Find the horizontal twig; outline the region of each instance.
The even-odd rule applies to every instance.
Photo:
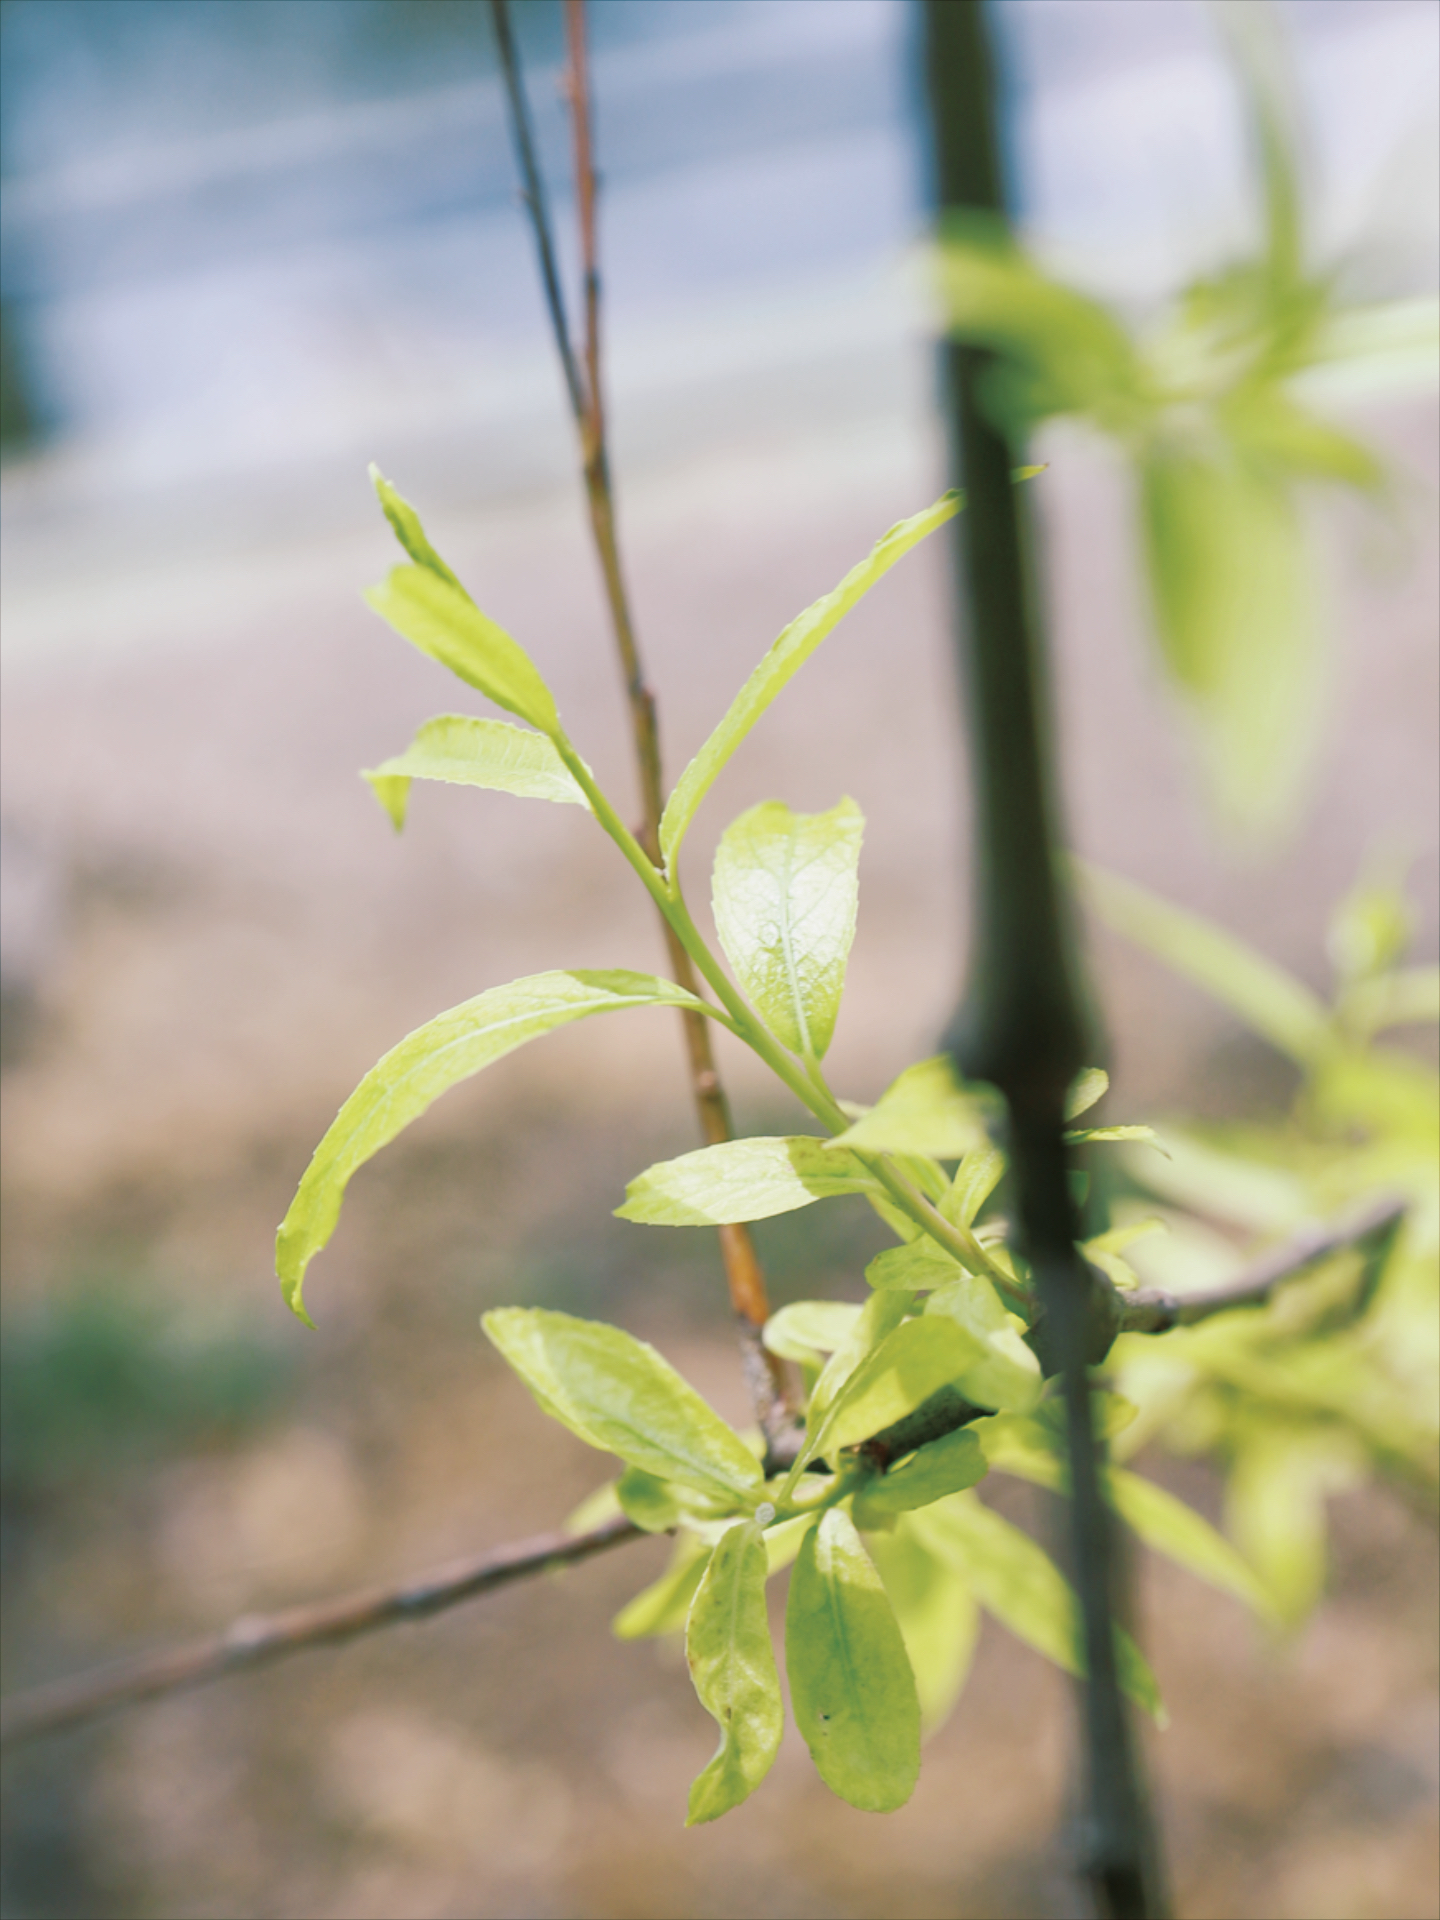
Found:
[[[1344,1226],[1308,1229],[1279,1246],[1223,1287],[1181,1296],[1156,1289],[1141,1290],[1125,1298],[1121,1326],[1123,1332],[1159,1333],[1233,1309],[1266,1304],[1276,1289],[1333,1255],[1349,1249],[1366,1249],[1376,1267],[1407,1212],[1405,1201],[1392,1198],[1379,1202]]]
[[[0,1745],[9,1746],[74,1727],[115,1709],[251,1669],[313,1647],[337,1643],[394,1624],[421,1619],[524,1578],[585,1560],[642,1533],[628,1518],[618,1517],[579,1535],[554,1532],[518,1541],[388,1588],[371,1589],[326,1602],[237,1619],[223,1632],[90,1674],[47,1684],[0,1700]]]

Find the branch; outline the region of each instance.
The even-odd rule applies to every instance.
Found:
[[[1175,1295],[1154,1288],[1135,1292],[1124,1299],[1121,1332],[1159,1333],[1234,1309],[1267,1304],[1277,1289],[1335,1254],[1351,1248],[1364,1249],[1377,1272],[1406,1214],[1406,1202],[1392,1198],[1376,1203],[1347,1226],[1309,1229],[1283,1243],[1225,1286],[1188,1295]]]
[[[524,198],[534,232],[548,311],[580,442],[589,513],[627,695],[642,799],[643,823],[637,836],[655,867],[661,867],[659,828],[664,799],[656,706],[644,675],[619,556],[604,420],[600,338],[601,301],[596,218],[597,185],[593,154],[583,0],[567,0],[568,73],[566,87],[573,113],[575,167],[584,281],[585,338],[583,367],[572,342],[566,317],[551,224],[506,0],[491,2]],[[765,1349],[759,1335],[770,1313],[765,1279],[747,1226],[731,1225],[718,1229],[731,1306],[739,1323],[743,1367],[760,1423],[777,1456],[796,1420],[785,1363]],[[717,1144],[734,1137],[728,1105],[715,1064],[708,1024],[703,1014],[682,1011],[692,1091],[705,1143]],[[700,988],[689,955],[662,914],[662,925],[673,978],[697,997]]]
[[[221,1633],[85,1676],[58,1681],[11,1696],[0,1703],[0,1744],[8,1747],[82,1724],[114,1709],[246,1671],[314,1647],[342,1642],[393,1624],[425,1618],[524,1578],[585,1560],[643,1533],[631,1520],[620,1516],[578,1536],[555,1532],[512,1543],[391,1588],[367,1590],[328,1602],[292,1608],[270,1616],[243,1615]]]

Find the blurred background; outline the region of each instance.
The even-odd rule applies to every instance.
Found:
[[[658,965],[650,910],[579,812],[427,786],[397,840],[358,775],[463,699],[359,601],[394,556],[364,472],[376,459],[483,604],[536,654],[576,740],[614,793],[631,793],[622,705],[496,79],[488,9],[472,0],[3,0],[3,879],[4,1645],[6,1690],[552,1525],[603,1477],[600,1462],[539,1416],[478,1334],[484,1307],[524,1301],[611,1316],[657,1343],[730,1417],[745,1418],[717,1254],[707,1238],[611,1220],[628,1175],[693,1139],[678,1031],[660,1014],[589,1024],[512,1057],[447,1099],[362,1175],[308,1290],[318,1334],[290,1320],[272,1276],[273,1232],[316,1140],[361,1073],[407,1029],[483,987],[554,965]],[[674,1651],[610,1641],[607,1619],[658,1563],[649,1544],[442,1619],[131,1713],[5,1762],[6,1916],[1037,1915],[1073,1910],[1056,1831],[1067,1800],[1068,1697],[1053,1670],[987,1626],[975,1676],[905,1811],[879,1822],[831,1800],[791,1735],[766,1789],[719,1828],[684,1834],[682,1784],[713,1744]],[[945,482],[924,274],[925,150],[915,11],[902,0],[591,0],[611,406],[623,541],[673,777],[779,628]],[[1082,851],[1219,920],[1322,987],[1326,913],[1377,847],[1412,857],[1422,959],[1437,951],[1435,402],[1357,394],[1344,415],[1394,465],[1398,512],[1317,503],[1332,645],[1329,735],[1297,833],[1261,856],[1219,842],[1200,809],[1184,737],[1151,662],[1124,477],[1104,445],[1054,428],[1036,453],[1070,825]],[[1240,1610],[1166,1567],[1141,1567],[1145,1630],[1175,1724],[1153,1747],[1182,1909],[1192,1915],[1425,1916],[1436,1910],[1434,1536],[1375,1489],[1337,1502],[1333,1598],[1295,1647],[1270,1650]],[[868,815],[860,923],[832,1078],[861,1100],[934,1046],[961,982],[966,839],[943,551],[921,547],[855,612],[729,766],[690,843],[694,895],[725,819],[762,796],[813,809],[851,792]],[[1025,230],[1053,266],[1135,313],[1253,238],[1254,198],[1233,79],[1199,0],[1001,0],[1014,167]],[[1315,244],[1357,299],[1429,292],[1437,269],[1436,6],[1429,0],[1290,0],[1281,6],[1310,127]],[[1179,981],[1096,933],[1120,1116],[1275,1111],[1292,1090],[1285,1068]],[[777,1302],[830,1290],[858,1298],[879,1225],[844,1202],[758,1230]],[[570,230],[558,4],[514,7],[562,233]],[[743,1130],[783,1130],[793,1119],[735,1051],[723,1059]],[[1163,1464],[1168,1483],[1213,1512],[1206,1469]]]

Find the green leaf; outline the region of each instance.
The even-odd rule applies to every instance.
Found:
[[[1111,430],[1132,425],[1140,415],[1140,371],[1134,347],[1121,324],[1100,304],[1045,275],[1016,244],[1002,220],[982,212],[947,212],[936,257],[937,278],[952,337],[991,348],[1006,357],[1014,371],[990,392],[991,410],[1016,427],[1050,414],[1086,411]]]
[[[854,1156],[828,1151],[823,1141],[811,1136],[749,1138],[721,1143],[654,1165],[628,1184],[626,1203],[615,1211],[617,1217],[652,1225],[705,1226],[750,1222],[794,1210],[824,1198],[876,1189],[877,1182]]]
[[[1223,1004],[1261,1036],[1302,1066],[1312,1066],[1333,1046],[1331,1023],[1323,1003],[1299,980],[1218,927],[1107,871],[1076,861],[1087,903],[1108,926],[1140,945]]]
[[[652,1347],[611,1326],[544,1309],[506,1308],[489,1311],[481,1320],[486,1334],[546,1412],[588,1444],[611,1453],[660,1480],[673,1480],[728,1504],[752,1505],[763,1478],[760,1464],[738,1436]]]
[[[1100,1101],[1108,1090],[1110,1077],[1104,1070],[1096,1068],[1084,1069],[1072,1084],[1065,1102],[1064,1116],[1067,1120],[1075,1118]]]
[[[1155,1483],[1123,1469],[1111,1469],[1109,1476],[1110,1496],[1123,1519],[1153,1551],[1160,1552],[1202,1580],[1237,1599],[1264,1617],[1273,1617],[1274,1609],[1269,1593],[1236,1548],[1200,1514]]]
[[[906,1462],[866,1481],[854,1497],[853,1510],[856,1524],[863,1529],[885,1524],[885,1518],[920,1508],[979,1483],[988,1470],[988,1461],[975,1435],[962,1427],[924,1445]]]
[[[822,1417],[808,1452],[829,1455],[862,1441],[913,1411],[939,1389],[956,1382],[987,1355],[982,1341],[951,1318],[927,1316],[900,1324],[857,1366]],[[867,1310],[903,1297],[882,1292],[871,1295]]]
[[[853,801],[844,799],[828,812],[800,816],[777,800],[748,809],[725,830],[715,856],[712,904],[718,936],[741,987],[775,1038],[805,1059],[818,1061],[828,1049],[838,1012],[856,922],[859,857],[864,821]]]
[[[956,1259],[927,1235],[908,1244],[887,1249],[870,1262],[865,1271],[866,1280],[873,1289],[917,1291],[931,1289],[951,1284],[963,1270]]]
[[[631,1599],[612,1621],[612,1633],[624,1640],[657,1637],[684,1629],[693,1598],[709,1563],[712,1550],[691,1533],[679,1534],[672,1557],[663,1575]]]
[[[301,1300],[304,1275],[310,1260],[329,1240],[337,1224],[346,1186],[356,1170],[430,1106],[442,1093],[528,1041],[569,1022],[598,1013],[648,1005],[697,1007],[717,1018],[713,1009],[669,981],[625,970],[551,972],[524,978],[488,991],[445,1012],[404,1038],[365,1076],[319,1144],[277,1236],[277,1269],[288,1305],[310,1325]]]
[[[770,1638],[765,1597],[767,1570],[766,1550],[760,1527],[749,1521],[728,1529],[716,1547],[691,1605],[686,1634],[686,1657],[699,1701],[720,1725],[721,1739],[717,1753],[691,1786],[686,1825],[712,1821],[747,1798],[768,1773],[781,1742],[784,1715],[779,1680]]]
[[[1326,1570],[1326,1496],[1347,1486],[1357,1477],[1346,1437],[1333,1431],[1272,1428],[1256,1430],[1237,1452],[1226,1487],[1226,1518],[1231,1535],[1265,1586],[1280,1620],[1291,1629],[1300,1625],[1323,1596]]]
[[[926,1320],[941,1315],[959,1324],[980,1346],[979,1357],[955,1379],[963,1394],[975,1405],[1025,1412],[1036,1404],[1044,1387],[1039,1361],[1024,1340],[1022,1323],[1003,1306],[991,1283],[982,1276],[963,1274],[931,1295],[926,1304]]]
[[[1072,1590],[1044,1550],[1027,1535],[981,1504],[973,1493],[963,1493],[913,1514],[910,1523],[933,1550],[948,1560],[984,1607],[1015,1635],[1073,1675],[1085,1672],[1079,1608]],[[1116,1627],[1116,1653],[1122,1687],[1132,1700],[1164,1725],[1164,1710],[1151,1669],[1130,1636]]]
[[[914,1680],[901,1631],[884,1588],[847,1515],[832,1508],[805,1541],[791,1580],[786,1619],[786,1657],[794,1716],[822,1779],[837,1795],[861,1810],[883,1812],[897,1809],[909,1799],[920,1771],[920,1709]]]
[[[677,1526],[681,1517],[681,1509],[672,1483],[635,1467],[627,1467],[616,1484],[616,1498],[621,1509],[627,1517],[644,1530],[651,1533],[669,1532]]]
[[[1117,1125],[1097,1128],[1068,1130],[1063,1138],[1070,1144],[1146,1141],[1158,1145],[1157,1137],[1153,1128],[1145,1125]]]
[[[1125,1161],[1128,1168],[1153,1192],[1202,1215],[1264,1233],[1284,1233],[1311,1216],[1314,1210],[1304,1182],[1288,1170],[1228,1151],[1174,1127],[1167,1127],[1159,1137],[1164,1149],[1163,1161],[1147,1153]]]
[[[1007,1165],[1004,1153],[987,1143],[968,1154],[957,1169],[949,1192],[940,1202],[940,1211],[945,1219],[955,1225],[971,1227],[983,1206],[1003,1176]]]
[[[1346,991],[1342,1005],[1344,1021],[1351,1030],[1367,1037],[1388,1027],[1403,1024],[1433,1023],[1440,1018],[1440,966],[1423,966],[1400,969],[1358,982]]]
[[[863,560],[838,585],[786,626],[748,679],[723,719],[685,770],[666,804],[660,827],[661,846],[667,868],[673,874],[676,855],[697,809],[716,777],[761,715],[839,621],[906,552],[962,509],[963,496],[951,491],[930,507],[891,528]]]
[[[913,1302],[911,1296],[903,1292],[889,1291],[873,1295],[865,1302],[844,1341],[835,1349],[810,1394],[807,1410],[807,1437],[805,1458],[812,1457],[821,1421],[841,1390],[857,1369],[904,1320]]]
[[[366,591],[366,602],[406,639],[499,705],[553,737],[560,731],[554,700],[537,668],[516,641],[476,607],[463,590],[424,564],[394,567],[386,581]]]
[[[399,831],[405,823],[410,782],[416,778],[466,785],[587,807],[590,803],[546,735],[527,731],[497,720],[458,715],[442,715],[423,724],[407,751],[362,774]]]
[[[837,1301],[798,1301],[782,1307],[767,1320],[762,1333],[763,1344],[773,1353],[801,1364],[817,1362],[821,1355],[835,1353],[852,1333],[862,1311],[859,1305]]]
[[[1146,557],[1158,639],[1167,667],[1190,704],[1213,799],[1223,820],[1235,830],[1273,830],[1288,815],[1315,739],[1322,682],[1317,634],[1319,613],[1312,561],[1299,517],[1287,486],[1256,463],[1225,451],[1201,451],[1157,441],[1143,459],[1139,478]]]
[[[430,544],[416,510],[380,472],[375,464],[371,462],[368,472],[384,513],[401,545],[415,563],[426,568],[463,594],[465,590],[457,577]]]
[[[969,1590],[944,1561],[933,1554],[902,1517],[892,1530],[878,1533],[866,1542],[896,1614],[914,1677],[922,1718],[922,1737],[929,1737],[946,1720],[961,1692],[970,1667],[979,1629],[980,1612]]]
[[[961,1157],[982,1146],[987,1140],[982,1107],[959,1083],[949,1056],[940,1055],[908,1067],[867,1112],[831,1143],[861,1150],[925,1155],[947,1160]]]

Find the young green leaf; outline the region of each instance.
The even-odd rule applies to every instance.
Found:
[[[767,1555],[761,1529],[749,1521],[727,1529],[715,1549],[691,1605],[686,1632],[686,1657],[700,1703],[719,1723],[722,1738],[717,1753],[691,1786],[686,1825],[712,1821],[748,1797],[770,1771],[783,1733],[783,1705],[766,1610]]]
[[[589,802],[546,734],[527,731],[502,721],[459,715],[443,715],[424,723],[405,752],[362,774],[399,831],[405,824],[410,782],[417,778],[471,786],[588,807]]]
[[[930,507],[891,528],[841,583],[786,626],[747,681],[722,720],[684,771],[666,805],[660,827],[661,846],[667,868],[673,875],[676,855],[697,809],[716,777],[761,715],[839,621],[906,552],[962,509],[963,496],[951,491]]]
[[[425,567],[463,594],[465,590],[458,579],[429,542],[416,510],[380,472],[376,464],[370,463],[369,475],[385,515],[401,545],[415,563]]]
[[[747,1138],[712,1145],[655,1165],[628,1184],[626,1203],[616,1210],[617,1217],[651,1225],[706,1226],[751,1222],[796,1209],[825,1198],[875,1189],[877,1182],[854,1156],[828,1151],[823,1141],[812,1136]]]
[[[799,1363],[817,1362],[821,1355],[834,1353],[850,1335],[863,1309],[858,1305],[837,1301],[797,1301],[782,1307],[767,1320],[762,1333],[763,1344],[773,1353]]]
[[[927,1236],[904,1245],[887,1249],[870,1262],[865,1271],[866,1280],[875,1290],[900,1289],[913,1292],[945,1286],[956,1279],[964,1269],[950,1253]]]
[[[1355,1465],[1346,1437],[1333,1430],[1271,1428],[1254,1430],[1237,1453],[1226,1488],[1226,1515],[1230,1532],[1270,1594],[1275,1612],[1287,1627],[1298,1627],[1322,1597],[1326,1568],[1326,1496],[1354,1483]]]
[[[877,1103],[832,1142],[833,1146],[863,1150],[925,1155],[947,1160],[964,1156],[983,1146],[987,1139],[983,1110],[978,1100],[960,1085],[949,1057],[941,1055],[909,1066],[888,1088]]]
[[[683,1631],[693,1598],[708,1565],[713,1550],[691,1533],[680,1533],[667,1568],[656,1581],[633,1597],[612,1621],[612,1632],[622,1640],[655,1637]]]
[[[552,737],[560,731],[554,698],[528,655],[508,633],[479,610],[464,591],[425,564],[394,567],[386,581],[366,591],[367,603],[407,640],[495,702]]]
[[[659,1533],[672,1531],[680,1522],[681,1510],[673,1483],[632,1466],[626,1468],[616,1484],[616,1499],[623,1513],[645,1532]]]
[[[863,1811],[892,1811],[907,1802],[919,1775],[920,1711],[913,1672],[892,1606],[848,1516],[832,1508],[806,1538],[791,1579],[786,1618],[786,1657],[794,1716],[822,1779],[837,1795]]]
[[[979,1339],[951,1318],[927,1316],[898,1325],[855,1369],[823,1415],[808,1450],[813,1454],[829,1455],[860,1442],[912,1412],[941,1387],[956,1383],[987,1354]],[[872,1295],[866,1310],[901,1297],[884,1292]]]
[[[932,1294],[926,1305],[926,1319],[942,1315],[954,1321],[976,1340],[981,1350],[977,1359],[955,1378],[966,1398],[978,1406],[1026,1412],[1038,1402],[1043,1386],[1039,1360],[1024,1341],[1022,1325],[1004,1307],[990,1282],[979,1275],[961,1274]]]
[[[874,1295],[866,1301],[841,1344],[836,1347],[811,1391],[807,1411],[807,1458],[813,1456],[813,1442],[823,1418],[841,1390],[864,1360],[903,1322],[913,1303],[913,1296],[899,1291],[885,1291]]]
[[[1145,1141],[1157,1145],[1157,1150],[1164,1151],[1159,1145],[1154,1129],[1146,1125],[1134,1124],[1069,1130],[1063,1135],[1068,1144]]]
[[[1109,1486],[1116,1511],[1147,1545],[1220,1591],[1227,1592],[1264,1618],[1274,1618],[1275,1610],[1270,1593],[1238,1550],[1195,1510],[1153,1482],[1124,1469],[1110,1469]]]
[[[930,1736],[945,1721],[958,1698],[970,1668],[979,1628],[979,1608],[970,1592],[945,1561],[937,1557],[901,1517],[891,1530],[877,1533],[866,1542],[893,1607],[914,1676],[922,1719],[922,1738]]]
[[[953,1224],[970,1228],[1006,1170],[1006,1157],[1000,1150],[987,1143],[968,1153],[957,1169],[949,1193],[942,1198],[939,1209],[945,1219]]]
[[[590,1445],[609,1452],[662,1481],[676,1481],[729,1505],[752,1505],[763,1480],[760,1464],[741,1439],[654,1349],[617,1328],[550,1310],[506,1308],[489,1311],[481,1321],[487,1336],[533,1394],[542,1409]]]
[[[1234,828],[1274,828],[1290,808],[1314,736],[1322,684],[1315,634],[1318,618],[1313,566],[1290,487],[1254,460],[1156,443],[1140,466],[1140,493],[1146,557],[1158,637],[1169,670],[1191,703],[1215,801],[1222,817]]]
[[[309,1324],[302,1302],[303,1276],[310,1260],[327,1243],[337,1223],[346,1186],[356,1170],[429,1107],[440,1094],[526,1042],[561,1025],[593,1014],[646,1005],[686,1006],[714,1010],[669,981],[624,970],[600,971],[576,970],[530,976],[490,990],[450,1010],[408,1035],[363,1078],[318,1146],[277,1236],[277,1268],[289,1306]]]
[[[798,816],[780,801],[766,802],[750,809],[729,825],[717,849],[713,878],[713,908],[718,935],[738,981],[773,1035],[806,1060],[822,1059],[832,1037],[856,922],[859,857],[864,821],[853,801],[844,799],[828,812]]]
[[[1303,1066],[1313,1066],[1334,1045],[1331,1024],[1323,1003],[1299,980],[1218,927],[1105,870],[1075,862],[1086,901],[1108,926],[1155,954],[1162,962],[1206,991],[1279,1050]]]
[[[1073,1674],[1084,1673],[1080,1616],[1073,1592],[1047,1554],[1030,1537],[981,1504],[973,1493],[962,1493],[911,1516],[911,1523],[934,1552],[947,1559],[968,1585],[981,1605],[1019,1638]],[[1166,1716],[1152,1672],[1130,1635],[1116,1628],[1116,1654],[1122,1688],[1162,1725]]]
[[[1108,1090],[1110,1077],[1103,1069],[1090,1068],[1082,1071],[1070,1088],[1064,1106],[1064,1118],[1073,1119],[1100,1101]]]
[[[855,1524],[863,1529],[882,1525],[899,1513],[918,1509],[977,1484],[989,1470],[986,1457],[975,1435],[962,1427],[926,1444],[906,1462],[865,1482],[853,1500]]]

